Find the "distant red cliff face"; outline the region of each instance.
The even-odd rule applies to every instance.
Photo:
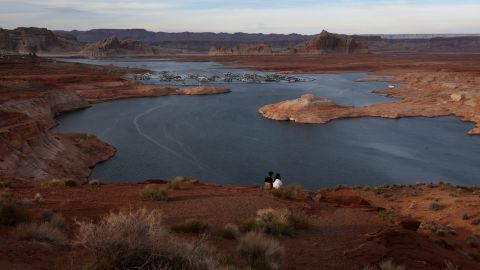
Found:
[[[349,36],[330,33],[326,31],[322,31],[321,33],[310,40],[298,45],[292,52],[296,54],[364,54],[369,53],[368,46],[367,44],[357,42],[353,37]]]
[[[221,55],[221,56],[234,55],[270,55],[272,54],[272,50],[270,46],[266,44],[256,44],[252,45],[246,44],[241,44],[235,46],[231,48],[226,48],[225,46],[221,45],[210,49],[208,54],[212,56]]]
[[[121,42],[114,36],[108,38],[89,44],[81,51],[81,54],[91,57],[109,57],[131,55],[144,55],[148,56],[157,54],[154,48],[148,44],[140,41],[129,40],[121,41]]]
[[[36,53],[60,52],[69,51],[79,51],[80,46],[75,38],[67,35],[62,36],[54,34],[53,32],[45,28],[25,27],[20,27],[13,30],[0,29],[0,50],[5,52],[26,54],[35,52]]]

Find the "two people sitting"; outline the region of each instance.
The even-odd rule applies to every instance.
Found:
[[[274,172],[270,171],[269,173],[268,171],[268,175],[265,179],[264,184],[264,189],[267,190],[275,189],[279,189],[283,186],[283,182],[281,180],[281,175],[277,173],[274,178],[273,176]]]

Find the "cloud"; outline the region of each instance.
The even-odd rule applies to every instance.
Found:
[[[324,29],[331,31],[350,34],[379,33],[472,33],[480,30],[480,18],[477,14],[480,9],[480,2],[467,0],[452,2],[444,0],[422,0],[418,1],[408,0],[363,0],[359,1],[347,0],[328,1],[316,0],[265,0],[261,1],[245,0],[175,0],[24,0],[12,1],[0,0],[0,25],[11,28],[21,25],[44,26],[57,29],[128,28],[143,28],[156,31],[195,31],[289,33],[293,32],[311,34],[317,33]]]

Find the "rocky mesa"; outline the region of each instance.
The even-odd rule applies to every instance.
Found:
[[[140,41],[129,40],[119,41],[117,37],[113,36],[93,43],[88,44],[81,52],[82,55],[90,57],[104,57],[127,56],[152,56],[157,54],[156,49],[148,44]]]
[[[223,45],[221,45],[214,47],[209,50],[208,55],[213,56],[229,56],[248,55],[272,55],[272,49],[270,45],[264,44],[240,44],[233,47],[228,48]]]
[[[0,27],[0,52],[7,53],[18,53],[22,54],[37,53],[41,54],[59,52],[71,52],[80,50],[80,46],[75,37],[67,35],[57,35],[45,28],[27,27],[20,27],[12,30],[2,29]]]
[[[321,54],[364,54],[369,53],[368,46],[367,44],[358,42],[354,38],[350,36],[330,33],[324,30],[320,34],[305,42],[298,45],[293,51],[296,54],[310,54],[314,55]]]

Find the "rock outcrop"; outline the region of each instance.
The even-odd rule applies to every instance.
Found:
[[[215,47],[210,49],[208,54],[212,56],[217,56],[238,55],[270,55],[272,54],[272,50],[270,46],[271,45],[263,44],[257,44],[253,45],[247,44],[241,44],[235,46],[231,48],[226,48],[225,46],[221,45]]]
[[[176,90],[176,93],[182,95],[208,95],[221,94],[230,93],[231,91],[230,89],[223,87],[215,87],[199,86],[197,87],[189,88],[178,90]]]
[[[295,48],[294,53],[299,54],[315,54],[313,55],[322,54],[364,54],[369,52],[366,44],[357,42],[353,37],[349,36],[330,33],[324,30],[318,35],[314,37],[314,38],[299,45]]]
[[[0,51],[3,51],[7,53],[18,53],[22,54],[35,53],[50,53],[57,52],[78,51],[79,48],[79,44],[74,37],[64,36],[57,36],[51,31],[45,28],[25,27],[21,27],[13,30],[0,29]]]
[[[81,51],[81,54],[90,57],[105,57],[126,56],[130,55],[135,56],[151,56],[156,54],[156,49],[146,43],[138,41],[131,40],[119,41],[117,37],[113,36],[108,38],[89,44]]]
[[[331,99],[324,99],[311,94],[306,94],[297,99],[285,101],[275,104],[267,105],[259,109],[259,113],[265,117],[273,120],[288,121],[286,120],[302,123],[327,123],[330,119],[329,115],[342,111],[345,107],[337,105]]]

